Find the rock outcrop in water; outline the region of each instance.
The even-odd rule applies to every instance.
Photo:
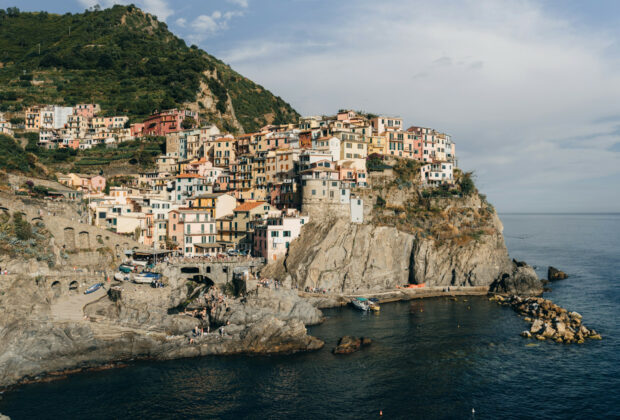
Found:
[[[517,312],[525,317],[524,319],[531,324],[530,329],[523,332],[521,335],[527,338],[535,338],[539,340],[552,340],[558,343],[564,343],[566,344],[575,343],[583,344],[586,339],[596,339],[600,340],[601,336],[594,330],[588,329],[582,322],[582,316],[576,312],[570,312],[549,300],[538,297],[530,297],[524,298],[514,295],[506,297],[497,295],[490,298],[502,305],[510,306]]]
[[[550,266],[548,269],[548,280],[550,281],[563,280],[569,277],[568,276],[565,272],[564,272],[554,267]]]
[[[543,291],[543,287],[541,282],[538,278],[533,268],[525,263],[513,260],[512,272],[503,274],[490,285],[490,292],[499,294],[528,296],[529,295],[540,295]]]
[[[343,336],[339,341],[336,347],[331,351],[335,354],[350,354],[359,350],[363,347],[368,346],[372,343],[372,339],[365,337]]]

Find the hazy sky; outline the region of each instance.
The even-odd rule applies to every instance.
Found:
[[[403,117],[406,125],[429,126],[453,135],[461,168],[476,172],[477,184],[500,211],[620,211],[620,1],[516,1],[314,0],[136,0],[132,2],[166,21],[173,32],[230,64],[235,69],[285,99],[303,115],[330,113],[344,107]],[[97,3],[105,7],[126,1],[88,0],[0,0],[0,9],[16,5],[23,10],[45,10],[59,13],[80,11]]]

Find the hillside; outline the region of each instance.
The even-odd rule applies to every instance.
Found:
[[[234,132],[253,131],[267,123],[294,122],[299,116],[291,106],[262,87],[237,73],[224,63],[195,46],[188,47],[183,40],[171,33],[163,22],[133,6],[115,6],[109,9],[75,14],[25,13],[13,8],[0,11],[0,111],[17,112],[33,104],[48,103],[71,105],[87,102],[100,103],[104,114],[128,114],[132,121],[138,121],[155,110],[186,106],[198,111],[202,116],[225,130]]]

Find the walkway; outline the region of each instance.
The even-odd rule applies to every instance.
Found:
[[[59,298],[58,300],[51,305],[51,315],[54,320],[59,321],[82,321],[84,318],[83,308],[88,304],[101,298],[107,294],[107,290],[103,287],[90,294],[78,294]]]

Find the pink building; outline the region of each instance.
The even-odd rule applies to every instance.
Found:
[[[131,136],[135,137],[137,136],[141,136],[144,129],[144,123],[135,123],[130,125],[131,135]]]
[[[153,114],[144,121],[144,125],[142,131],[139,135],[146,136],[165,136],[166,134],[182,130],[182,123],[186,117],[192,118],[198,123],[198,119],[197,113],[189,110],[182,110],[172,109],[170,110],[166,110]]]
[[[192,256],[218,252],[219,246],[216,242],[216,224],[214,219],[212,219],[208,211],[204,210],[187,208],[182,208],[170,211],[168,217],[168,236],[170,240],[177,244],[177,249],[181,250],[185,256]]]
[[[345,161],[338,169],[339,175],[339,179],[344,182],[345,182],[353,187],[364,187],[368,186],[367,179],[367,173],[365,169],[359,169],[350,164],[352,162]]]
[[[83,117],[87,119],[91,119],[101,111],[100,104],[79,104],[74,107],[74,115]]]
[[[291,242],[299,236],[302,228],[309,220],[309,216],[298,216],[294,211],[290,211],[288,215],[283,215],[276,218],[267,218],[265,225],[256,226],[253,241],[253,254],[264,258],[268,261],[272,261],[287,254]]]
[[[106,178],[102,176],[98,175],[91,177],[89,181],[89,190],[93,191],[102,192],[104,191],[106,184]]]

